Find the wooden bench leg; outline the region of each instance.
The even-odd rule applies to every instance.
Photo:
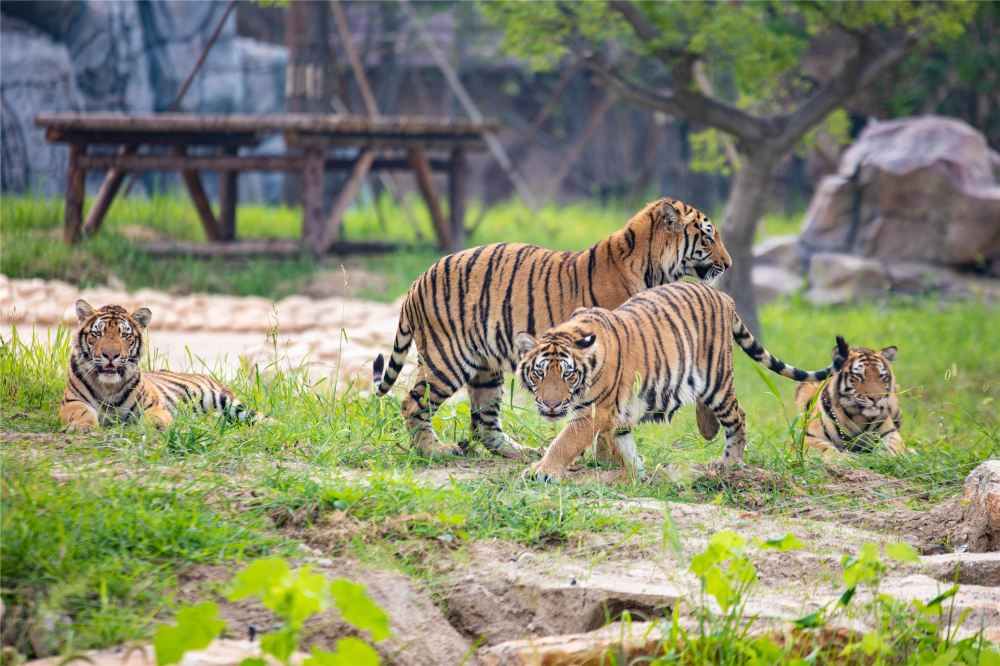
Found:
[[[107,213],[121,186],[127,172],[121,168],[113,167],[107,172],[91,208],[86,217],[83,228],[83,233],[88,236],[96,234],[99,230]],[[123,146],[119,151],[119,155],[125,156],[136,152],[136,146]]]
[[[79,159],[84,153],[86,148],[84,144],[74,142],[70,147],[68,166],[67,187],[66,185],[64,220],[65,224],[64,233],[65,241],[70,244],[77,244],[82,236],[83,214],[85,179],[85,170],[79,165]]]
[[[362,182],[369,172],[374,160],[374,151],[369,148],[360,152],[352,168],[351,174],[341,189],[333,203],[322,234],[321,246],[324,253],[328,250],[338,234],[343,224],[343,216],[357,192]]]
[[[219,198],[220,202],[218,223],[219,241],[233,241],[236,236],[236,213],[238,198],[238,171],[224,171],[220,173]],[[236,156],[238,149],[231,147],[225,147],[224,154]]]
[[[216,219],[202,185],[199,172],[192,170],[180,170],[181,177],[191,197],[208,240],[213,242],[219,240],[219,231]],[[174,146],[172,150],[175,155],[186,156],[186,149],[181,146]]]
[[[454,253],[465,248],[467,240],[466,235],[466,229],[464,225],[466,189],[466,167],[464,150],[455,148],[452,152],[449,171],[449,197],[450,235],[451,245],[448,249]]]
[[[432,169],[426,155],[420,150],[412,149],[407,152],[408,159],[416,177],[418,186],[428,207],[432,222],[440,242],[440,248],[450,252],[453,245],[450,231],[441,207],[437,189],[434,183]]]
[[[321,257],[325,250],[323,243],[323,200],[324,166],[323,153],[318,149],[307,149],[305,165],[301,175],[301,189],[303,213],[303,240],[311,252],[317,257]]]

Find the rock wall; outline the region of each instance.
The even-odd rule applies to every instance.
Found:
[[[837,303],[933,293],[949,298],[981,298],[1000,303],[1000,184],[1000,154],[990,148],[984,136],[971,126],[951,118],[924,116],[870,124],[842,157],[837,173],[824,179],[811,202],[799,237],[773,240],[757,249],[756,256],[764,266],[795,274],[796,268],[806,276],[809,300],[822,303]]]
[[[3,3],[0,25],[0,97],[3,105],[2,190],[18,193],[37,191],[49,195],[61,192],[65,176],[66,148],[47,144],[32,120],[37,113],[48,111],[117,111],[142,113],[167,111],[225,10],[226,2],[165,0],[156,2],[87,0],[61,1]],[[181,111],[216,113],[273,113],[284,111],[284,71],[287,58],[286,48],[236,36],[235,15],[231,15],[181,105]],[[249,174],[240,177],[243,200],[264,199],[281,192],[280,174]],[[282,146],[268,145],[260,150],[276,150]],[[99,175],[90,182],[93,187],[100,179]]]

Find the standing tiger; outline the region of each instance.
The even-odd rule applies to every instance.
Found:
[[[809,419],[805,439],[805,445],[824,451],[870,452],[881,442],[885,443],[887,451],[891,454],[905,453],[906,447],[899,432],[901,416],[898,396],[891,364],[897,354],[896,346],[889,346],[877,352],[866,348],[851,349],[843,368],[823,386],[817,383],[806,383],[799,386],[796,392],[796,407]]]
[[[385,395],[396,381],[412,341],[416,341],[420,364],[415,383],[402,402],[402,412],[414,445],[426,455],[463,452],[457,445],[442,445],[431,426],[431,418],[439,406],[462,387],[468,385],[471,413],[471,433],[492,453],[520,460],[535,451],[515,442],[502,431],[499,409],[503,393],[503,372],[513,372],[517,362],[515,333],[545,330],[569,318],[574,309],[585,306],[614,308],[642,290],[692,275],[703,280],[713,280],[732,265],[718,229],[705,214],[674,199],[664,198],[648,204],[621,229],[581,252],[555,252],[527,244],[499,243],[472,248],[442,258],[416,279],[406,294],[387,370],[382,354],[375,359],[373,373],[378,395]],[[712,434],[713,420],[704,427]]]
[[[725,430],[724,466],[742,462],[746,443],[745,417],[733,390],[733,339],[755,361],[779,374],[796,381],[821,381],[841,367],[849,349],[838,335],[838,346],[843,354],[827,369],[809,372],[788,366],[762,347],[743,324],[730,297],[703,284],[681,283],[657,287],[640,293],[613,311],[597,308],[580,308],[569,321],[547,331],[538,339],[527,333],[519,333],[516,342],[522,357],[517,372],[522,385],[532,393],[542,418],[557,420],[569,414],[568,422],[530,473],[538,480],[558,480],[570,464],[598,437],[604,439],[625,473],[642,474],[642,465],[631,431],[640,421],[670,419],[681,405],[699,401],[712,411]]]
[[[140,308],[130,314],[118,305],[107,305],[96,310],[83,299],[76,301],[75,308],[80,324],[72,339],[67,385],[60,408],[61,421],[71,428],[89,428],[118,421],[129,421],[143,414],[162,428],[171,423],[181,403],[189,403],[199,411],[219,410],[231,420],[244,421],[258,421],[258,415],[238,401],[231,389],[207,375],[170,372],[143,372],[140,368],[146,345],[144,332],[153,317],[149,308]]]

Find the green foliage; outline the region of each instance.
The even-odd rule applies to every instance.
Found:
[[[260,636],[261,657],[244,659],[243,666],[264,666],[269,656],[288,666],[299,647],[300,636],[307,619],[330,608],[331,597],[345,621],[360,631],[369,631],[375,641],[382,641],[390,635],[388,617],[383,610],[369,598],[364,586],[345,579],[338,579],[330,583],[323,575],[314,573],[308,565],[293,571],[282,557],[256,560],[237,575],[231,586],[229,597],[233,602],[255,597],[281,620],[281,625],[274,631]],[[178,663],[187,651],[205,648],[226,626],[218,617],[218,608],[213,602],[194,605],[178,610],[176,626],[160,626],[154,643],[158,666]],[[378,666],[381,662],[377,652],[369,645],[356,637],[346,637],[339,640],[333,652],[313,647],[309,656],[303,660],[303,666]]]
[[[225,629],[226,623],[219,618],[217,605],[212,602],[204,602],[199,604],[182,608],[177,613],[175,625],[163,625],[157,629],[153,644],[156,656],[157,666],[163,666],[180,662],[186,652],[205,648]]]
[[[324,576],[315,573],[307,566],[292,571],[284,559],[271,558],[255,562],[242,571],[235,580],[230,593],[230,599],[236,601],[255,596],[282,620],[281,626],[273,632],[262,635],[260,639],[262,653],[289,665],[293,653],[298,649],[300,636],[306,621],[311,617],[330,608],[331,598],[345,621],[360,631],[369,631],[375,641],[385,640],[390,634],[387,614],[369,598],[364,586],[345,579],[337,579],[331,583]],[[313,647],[310,657],[303,662],[305,666],[319,666],[357,664],[361,666],[381,663],[377,653],[367,644],[356,638],[348,637],[339,640],[334,653]]]

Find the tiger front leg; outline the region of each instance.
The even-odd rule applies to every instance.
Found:
[[[89,405],[78,401],[64,401],[60,407],[60,419],[64,423],[68,430],[79,430],[95,428],[99,425],[99,421],[97,411]]]
[[[524,474],[527,478],[539,481],[552,482],[561,480],[570,464],[574,461],[593,443],[594,439],[599,433],[592,417],[588,416],[569,421],[547,450],[541,461],[531,466]]]
[[[503,375],[499,372],[480,371],[469,381],[468,390],[470,401],[471,423],[471,436],[478,439],[489,452],[514,460],[523,461],[540,456],[541,451],[518,443],[511,438],[503,431],[500,415],[500,407],[503,396]]]
[[[907,447],[898,430],[894,429],[883,435],[883,442],[885,443],[886,451],[891,455],[901,455],[907,453]]]
[[[142,414],[143,418],[154,424],[157,428],[165,429],[173,423],[174,417],[170,411],[161,405],[153,405],[143,409]]]
[[[610,453],[622,471],[623,481],[641,480],[645,478],[643,457],[639,455],[631,428],[623,428],[607,433],[599,439],[607,442],[610,449]]]

